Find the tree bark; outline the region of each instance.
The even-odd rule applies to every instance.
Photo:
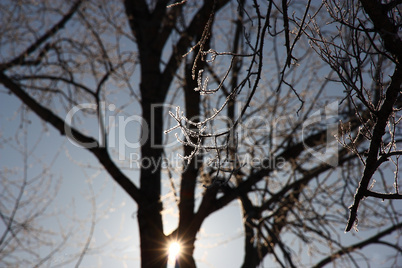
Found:
[[[163,226],[161,214],[162,208],[161,197],[161,165],[154,165],[162,159],[163,151],[162,147],[163,123],[163,108],[155,108],[154,104],[163,104],[168,90],[176,72],[182,62],[183,56],[191,45],[191,41],[194,36],[200,37],[209,18],[213,16],[212,9],[217,10],[227,3],[227,0],[217,1],[206,1],[194,17],[175,45],[171,56],[163,71],[160,66],[163,49],[172,31],[181,8],[180,5],[174,8],[166,9],[169,1],[163,0],[157,2],[155,8],[151,11],[146,1],[142,0],[124,0],[125,8],[130,27],[136,39],[139,53],[141,68],[141,85],[140,83],[142,115],[144,122],[143,127],[148,127],[150,139],[142,141],[141,150],[141,157],[152,163],[151,167],[141,167],[140,176],[140,189],[142,198],[138,205],[138,220],[140,232],[142,267],[164,267],[167,263],[167,238],[163,233]],[[178,233],[182,248],[182,257],[179,261],[180,267],[195,267],[193,256],[195,238],[198,228],[191,224],[194,214],[194,194],[198,169],[192,166],[184,172],[181,187],[180,215]],[[186,107],[191,115],[199,115],[199,96],[197,92],[193,92],[195,81],[191,81],[186,90]]]

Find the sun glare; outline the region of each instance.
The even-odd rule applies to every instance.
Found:
[[[172,242],[169,247],[169,261],[170,263],[174,263],[176,259],[180,252],[180,244],[177,242]]]

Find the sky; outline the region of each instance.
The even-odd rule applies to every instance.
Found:
[[[95,250],[93,254],[89,253],[84,259],[80,267],[96,267],[99,260],[102,267],[109,267],[113,264],[124,267],[125,263],[118,261],[120,257],[128,258],[127,263],[128,267],[139,267],[139,240],[136,216],[137,207],[124,191],[118,187],[106,173],[97,169],[97,160],[89,153],[71,143],[66,137],[62,136],[49,125],[47,132],[43,132],[43,126],[35,115],[29,114],[26,118],[31,122],[27,125],[29,134],[28,143],[29,150],[35,149],[29,158],[28,177],[34,177],[42,171],[37,159],[45,163],[52,163],[51,172],[55,178],[61,178],[60,188],[56,194],[55,199],[47,209],[49,213],[58,213],[57,218],[65,224],[65,229],[71,227],[74,233],[72,237],[76,240],[81,239],[89,234],[92,208],[90,187],[96,195],[97,219],[94,236],[95,247],[101,246],[101,250]],[[242,255],[238,254],[232,256],[229,252],[241,252],[242,248],[241,235],[241,217],[237,202],[233,202],[221,212],[208,218],[202,227],[196,246],[195,257],[200,267],[224,267],[231,264],[241,263]],[[1,141],[12,139],[21,134],[22,130],[15,115],[20,107],[20,102],[14,96],[7,94],[2,88],[0,99],[0,117]],[[1,169],[21,166],[22,156],[8,142],[0,148],[0,165]],[[176,227],[177,221],[176,215],[177,211],[173,207],[166,207],[166,214],[164,214],[165,232],[168,233]],[[54,265],[61,264],[76,252],[76,248],[67,247],[64,251],[55,254]],[[53,218],[44,217],[41,223],[46,228],[58,230],[58,225]],[[137,170],[127,172],[134,178],[139,174]],[[164,195],[169,192],[170,188],[164,186]],[[166,177],[163,184],[167,186]],[[231,257],[225,260],[224,255]],[[1,232],[4,226],[0,225]]]
[[[21,125],[20,101],[0,86],[0,170],[13,169],[14,173],[6,174],[6,179],[18,181],[24,173],[20,168],[24,158],[20,151],[23,146],[25,130],[29,134],[26,141],[29,151],[33,151],[28,158],[27,178],[38,176],[45,178],[44,185],[39,184],[36,189],[41,196],[46,195],[48,199],[54,198],[37,224],[49,231],[54,231],[58,234],[66,234],[70,239],[63,249],[55,254],[51,262],[51,267],[74,267],[76,260],[68,263],[64,262],[77,258],[76,254],[85,246],[85,242],[92,232],[91,249],[84,257],[80,267],[139,267],[140,260],[138,227],[136,218],[137,206],[127,195],[99,166],[98,162],[91,154],[76,146],[50,126],[42,123],[36,116],[30,113],[24,113],[27,124]],[[243,239],[242,219],[238,202],[234,201],[225,208],[207,218],[198,234],[194,256],[199,268],[220,267],[239,267],[243,259]],[[177,227],[177,209],[173,201],[169,183],[165,175],[163,182],[163,199],[168,201],[163,215],[166,235]],[[363,251],[373,259],[372,267],[386,267],[387,248],[383,247],[383,251],[369,247]],[[123,171],[138,185],[138,170],[132,167],[128,155],[138,153],[138,149],[127,149],[123,154],[122,164],[127,168]],[[359,233],[343,233],[344,226],[340,226],[338,231],[342,240],[352,243],[358,240],[357,236],[369,235],[361,229]],[[137,133],[127,141],[135,144],[138,140],[139,123],[128,121],[125,129],[126,133]],[[96,138],[97,130],[95,125],[86,125],[88,132]],[[135,114],[141,114],[137,103],[127,103]],[[266,257],[263,267],[278,267],[278,265]],[[118,112],[109,106],[105,108],[111,119]],[[43,247],[38,250],[45,255],[50,248]],[[43,167],[48,168],[50,173],[42,175]],[[36,193],[28,191],[24,194],[27,198]],[[116,150],[121,143],[116,135]],[[308,261],[312,258],[306,254],[302,258]],[[116,100],[115,104],[122,104],[126,100]],[[28,208],[35,209],[35,204],[27,204]],[[97,224],[91,230],[93,220]],[[0,234],[3,230],[4,226],[0,224]],[[138,80],[138,76],[134,76],[133,80]],[[41,182],[36,180],[32,184]],[[284,239],[291,240],[291,236]]]
[[[45,217],[41,222],[44,228],[57,230],[61,220],[64,231],[70,227],[72,231],[72,245],[55,254],[52,264],[56,267],[60,264],[64,267],[73,267],[74,262],[67,264],[62,264],[78,251],[75,242],[89,235],[93,208],[91,191],[95,194],[96,217],[96,224],[91,245],[98,249],[89,252],[84,258],[80,267],[139,267],[139,244],[137,223],[135,218],[137,207],[129,197],[103,171],[99,171],[97,167],[97,161],[88,153],[74,145],[68,140],[60,135],[49,126],[47,132],[43,132],[43,127],[35,115],[30,114],[25,117],[31,122],[27,125],[29,134],[28,145],[30,149],[35,148],[34,152],[27,161],[31,164],[28,170],[28,176],[34,176],[40,172],[40,167],[36,166],[38,158],[43,163],[52,163],[51,172],[55,178],[61,178],[61,184],[54,200],[45,212],[56,213],[59,223],[53,218]],[[201,229],[196,242],[195,257],[198,267],[237,267],[242,263],[243,253],[242,220],[238,203],[233,201],[229,206],[207,218]],[[1,90],[0,103],[0,125],[2,141],[21,135],[21,127],[15,115],[20,106],[19,101],[13,96],[8,94]],[[7,143],[2,143],[0,154],[1,169],[19,166],[21,162],[21,156]],[[173,205],[165,208],[164,220],[166,233],[174,229],[177,223],[176,214],[177,210]],[[383,265],[387,250],[379,252],[369,247],[365,252],[374,259],[373,264]],[[353,242],[354,233],[341,234],[342,240]],[[263,267],[278,267],[276,263],[271,262],[267,257]],[[168,194],[170,189],[164,179],[164,194],[169,198]],[[128,171],[135,177],[138,171]],[[362,231],[358,234],[364,237],[366,232]],[[39,137],[40,143],[35,142]],[[309,259],[307,255],[303,258]]]

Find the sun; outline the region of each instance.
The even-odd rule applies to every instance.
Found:
[[[170,263],[174,263],[177,257],[180,253],[180,244],[177,242],[171,242],[169,246],[169,261]]]

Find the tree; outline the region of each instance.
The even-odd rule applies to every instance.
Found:
[[[14,95],[39,118],[93,155],[100,165],[138,207],[137,217],[140,234],[142,267],[166,267],[168,255],[166,248],[171,241],[178,241],[181,245],[178,267],[195,267],[194,246],[197,235],[206,218],[237,200],[241,203],[244,233],[244,267],[258,267],[268,255],[282,267],[299,267],[307,263],[297,251],[309,250],[315,257],[309,264],[321,267],[330,262],[357,263],[356,256],[365,246],[379,244],[393,249],[395,265],[400,257],[400,211],[396,207],[394,199],[401,199],[398,189],[399,133],[399,116],[401,81],[400,3],[396,1],[383,4],[373,0],[365,0],[354,3],[331,1],[316,3],[300,1],[185,1],[174,3],[170,1],[88,1],[70,2],[2,3],[1,10],[5,23],[1,33],[2,50],[0,68],[0,82],[5,90]],[[178,226],[171,234],[164,233],[162,211],[168,204],[161,199],[163,181],[170,181],[179,214]],[[339,237],[339,228],[347,222],[348,206],[352,203],[346,232],[356,225],[359,207],[359,227],[376,232],[353,244],[346,244]],[[125,172],[125,162],[133,152],[141,154],[138,183]],[[181,150],[183,166],[173,165],[169,156]],[[130,122],[139,123],[142,127],[129,134],[125,129]],[[176,132],[178,142],[172,143],[171,132]],[[98,132],[84,125],[96,124]],[[394,177],[390,181],[390,167],[394,167]],[[374,174],[381,182],[381,186],[373,182]],[[167,104],[174,104],[176,110],[166,109]],[[395,235],[397,239],[386,239],[389,234]],[[138,142],[130,142],[129,137],[138,138]],[[334,135],[343,146],[338,148]],[[118,137],[114,125],[118,124]]]
[[[57,235],[42,228],[36,224],[36,221],[46,217],[45,212],[52,199],[52,191],[47,192],[46,190],[58,188],[59,181],[52,179],[52,174],[49,174],[49,167],[44,166],[41,172],[32,178],[28,172],[29,158],[32,158],[32,152],[28,146],[27,119],[23,118],[21,125],[20,132],[16,136],[16,140],[14,149],[21,155],[23,166],[11,166],[1,171],[1,185],[2,185],[0,217],[2,222],[5,227],[1,229],[0,242],[0,259],[5,266],[13,266],[18,259],[20,264],[28,266],[30,262],[25,262],[24,258],[18,258],[20,251],[26,253],[33,262],[39,263],[51,257],[58,250],[51,250],[61,247],[66,242],[65,240],[58,244],[51,243],[53,236]],[[42,260],[38,260],[34,250],[45,240],[49,241],[49,255]],[[1,143],[4,147],[12,142],[9,140],[5,140],[2,136]],[[37,165],[44,164],[37,161]]]
[[[48,160],[37,153],[39,145],[50,135],[45,131],[38,136],[34,132],[35,119],[24,106],[19,111],[22,120],[14,126],[10,123],[7,131],[1,135],[0,142],[2,150],[7,153],[2,159],[3,166],[0,175],[2,186],[0,208],[0,217],[2,224],[0,239],[0,261],[3,266],[10,267],[20,266],[29,267],[41,267],[49,262],[53,265],[65,265],[73,261],[78,266],[82,261],[87,252],[92,239],[96,223],[110,211],[110,201],[105,202],[103,209],[95,203],[96,195],[90,185],[84,196],[91,206],[91,217],[79,217],[76,212],[77,207],[70,203],[53,210],[52,205],[62,186],[64,177],[55,175],[55,163],[63,148],[54,151]],[[60,256],[60,251],[67,249],[72,244],[77,248],[75,254]],[[65,219],[70,219],[79,224],[73,225]],[[86,232],[82,225],[88,226],[90,231]],[[53,224],[42,224],[45,222],[53,222]],[[81,202],[80,207],[84,206]],[[16,132],[12,132],[15,128]],[[10,137],[6,136],[10,133]]]

